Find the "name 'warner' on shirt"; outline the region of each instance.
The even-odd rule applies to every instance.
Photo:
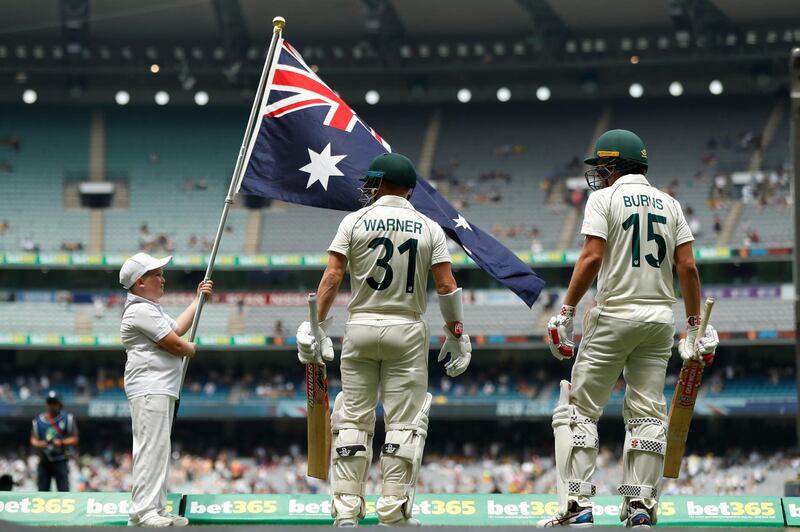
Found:
[[[417,221],[392,218],[385,219],[366,219],[363,221],[365,231],[399,231],[411,233],[422,234],[422,223]]]

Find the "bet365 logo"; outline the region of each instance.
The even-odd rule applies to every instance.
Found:
[[[787,517],[796,519],[800,519],[800,506],[793,503],[789,503],[785,505]]]
[[[727,518],[746,517],[762,519],[775,517],[776,511],[774,503],[766,501],[752,501],[748,502],[736,501],[723,501],[713,504],[698,504],[689,500],[686,507],[688,515],[694,517],[714,517]]]
[[[269,499],[262,500],[256,499],[245,500],[241,499],[235,500],[227,500],[216,503],[205,504],[199,501],[191,501],[187,512],[187,516],[211,514],[209,515],[246,514],[270,514],[278,512],[277,500]]]
[[[0,501],[0,514],[71,514],[75,512],[76,506],[76,501],[72,498],[64,498],[54,497],[50,498],[36,497],[25,497],[18,500],[12,500]]]

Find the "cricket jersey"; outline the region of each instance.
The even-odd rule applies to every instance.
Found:
[[[427,283],[429,271],[432,265],[451,261],[444,233],[440,226],[416,210],[409,201],[398,196],[382,196],[371,205],[349,214],[342,221],[328,250],[347,256],[350,271],[352,297],[348,307],[350,313],[364,312],[389,314],[396,313],[413,313],[424,314],[427,306]]]
[[[606,188],[594,192],[588,197],[581,233],[602,238],[606,241],[604,256],[598,276],[596,300],[604,315],[630,320],[655,323],[673,323],[672,307],[675,302],[672,271],[675,247],[694,240],[679,203],[675,199],[652,186],[643,175],[625,175]]]
[[[171,332],[179,330],[177,323],[165,313],[160,304],[128,292],[120,328],[120,336],[127,355],[124,376],[124,387],[128,399],[146,395],[166,395],[178,399],[182,378],[182,358],[171,354],[157,344]]]

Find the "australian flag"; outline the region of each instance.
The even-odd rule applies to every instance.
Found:
[[[289,43],[280,39],[259,110],[259,121],[250,140],[243,176],[237,188],[241,192],[304,205],[355,212],[362,206],[359,202],[360,179],[376,156],[392,150],[387,141],[368,125],[327,85],[318,77]],[[528,306],[532,306],[544,285],[543,281],[509,249],[468,221],[424,179],[419,176],[411,201],[415,208],[439,224],[448,236],[459,243],[467,255],[483,269],[519,296]]]

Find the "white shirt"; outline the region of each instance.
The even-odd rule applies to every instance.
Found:
[[[678,245],[694,240],[679,203],[670,196],[651,186],[643,175],[627,175],[618,179],[612,186],[593,192],[588,198],[581,233],[606,239],[605,251],[598,277],[596,300],[604,315],[642,322],[673,323],[672,306],[675,302],[672,271],[675,249]]]
[[[178,329],[177,323],[164,312],[161,305],[147,299],[128,293],[120,327],[121,338],[127,353],[127,359],[124,376],[124,385],[126,394],[129,399],[145,395],[167,395],[178,399],[181,384],[182,372],[181,358],[168,353],[159,346],[158,342],[170,333]]]
[[[413,313],[424,314],[427,306],[427,285],[428,273],[432,265],[451,261],[444,232],[439,225],[414,209],[410,202],[398,196],[383,196],[369,206],[347,215],[340,224],[336,236],[327,250],[345,255],[348,259],[351,278],[352,297],[348,307],[350,313],[367,312],[390,314],[395,313]]]

